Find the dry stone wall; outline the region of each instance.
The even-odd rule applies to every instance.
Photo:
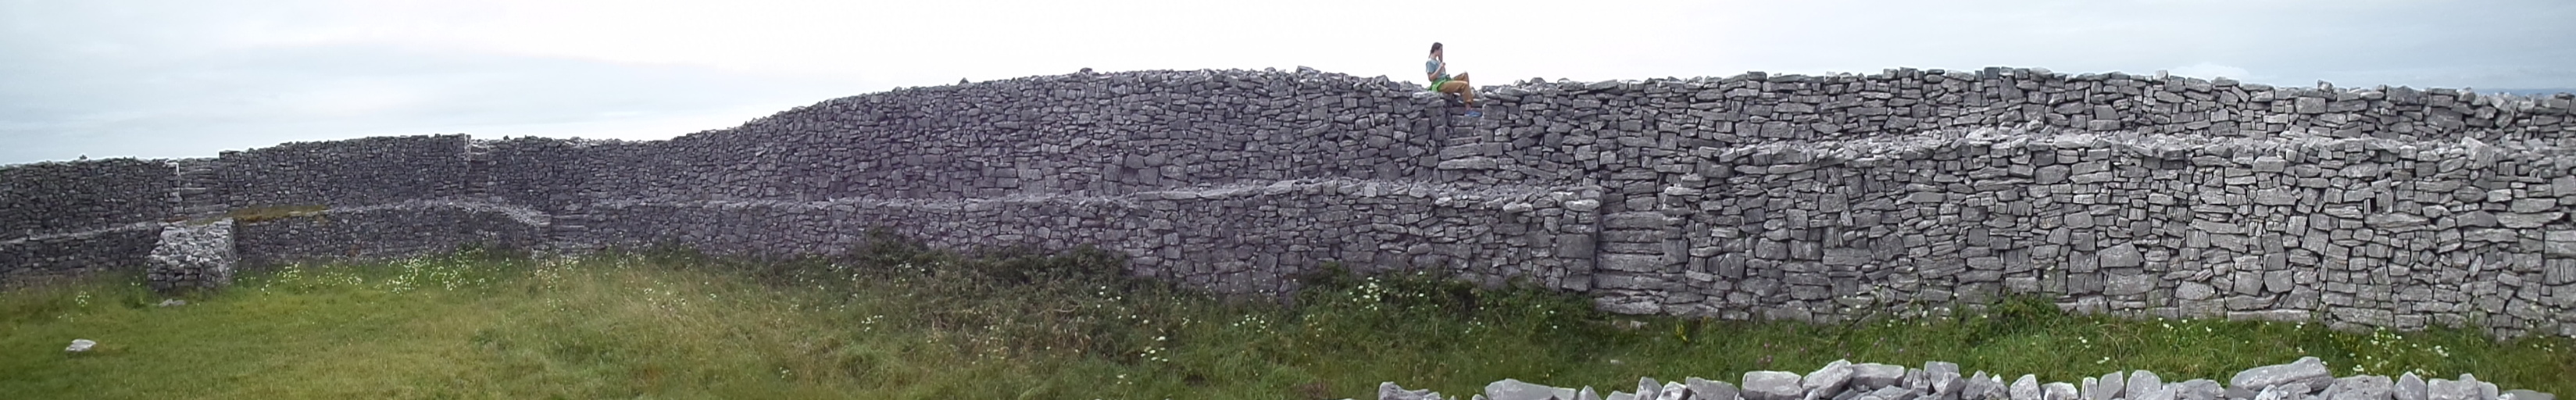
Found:
[[[0,167],[0,287],[51,278],[74,276],[142,265],[153,247],[159,230],[156,224],[173,213],[172,168],[162,163],[128,159],[112,159],[30,164]]]
[[[473,178],[466,153],[470,140],[464,135],[377,137],[339,141],[290,143],[268,148],[224,152],[215,162],[221,165],[214,170],[213,202],[234,207],[259,206],[366,206],[420,199],[434,199],[464,194],[468,189],[466,182]]]
[[[598,205],[581,218],[557,218],[559,224],[582,224],[559,240],[597,245],[679,244],[740,254],[831,254],[860,246],[869,228],[883,228],[942,247],[959,248],[1010,246],[1059,249],[1086,244],[1129,253],[1132,272],[1232,293],[1285,294],[1294,288],[1291,277],[1329,261],[1344,262],[1365,273],[1390,269],[1435,270],[1495,285],[1520,277],[1532,283],[1579,290],[1587,287],[1593,228],[1591,214],[1567,210],[1565,203],[1583,194],[1532,188],[1465,187],[1376,181],[1325,180],[1143,192],[1114,197],[1032,196],[969,200],[904,200],[621,202]]]
[[[313,260],[380,259],[454,250],[464,244],[524,248],[542,245],[546,222],[543,216],[528,210],[477,202],[433,201],[416,200],[390,204],[333,209],[315,214],[234,224],[232,244],[243,264],[261,266]]]
[[[0,240],[15,239],[93,230],[104,227],[156,221],[169,215],[173,206],[169,191],[173,177],[171,167],[157,162],[127,159],[38,163],[0,168]]]
[[[240,261],[255,265],[319,258],[395,256],[475,243],[571,250],[670,243],[744,255],[828,254],[853,248],[870,228],[888,228],[947,247],[1094,245],[1131,255],[1131,271],[1232,293],[1279,293],[1295,288],[1288,277],[1336,261],[1367,271],[1428,268],[1491,284],[1515,278],[1590,295],[1611,311],[1827,321],[1973,306],[2012,293],[2054,297],[2065,308],[2134,315],[2313,320],[2352,328],[2474,324],[2505,334],[2576,334],[2576,192],[2570,97],[2497,97],[2435,88],[2283,88],[2221,80],[1992,68],[1978,71],[1894,70],[1872,75],[1772,75],[1600,82],[1524,82],[1484,88],[1485,117],[1461,118],[1453,101],[1400,82],[1310,71],[1154,71],[1033,77],[837,98],[724,129],[661,141],[475,140],[453,135],[292,144],[196,160],[65,163],[7,167],[0,222],[48,229],[59,244],[153,213],[189,215],[253,207],[329,205],[328,213],[240,223],[231,230]],[[60,171],[116,165],[159,168],[135,185],[87,188]],[[89,203],[120,192],[161,203]],[[44,207],[91,208],[53,220]],[[0,268],[52,265],[20,257]],[[18,188],[86,189],[57,196]]]

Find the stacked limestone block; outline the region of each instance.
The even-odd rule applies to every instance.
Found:
[[[1605,215],[1604,244],[1632,243],[1601,258],[1605,288],[1628,287],[1636,292],[1607,292],[1603,303],[1615,310],[1827,320],[1885,309],[1982,302],[2002,293],[2038,293],[2057,298],[2065,308],[2144,315],[2303,320],[2318,312],[2340,326],[2402,328],[2481,321],[2494,330],[2560,332],[2573,326],[2569,241],[2552,237],[2576,228],[2559,208],[2576,202],[2571,170],[2576,158],[2559,148],[2401,142],[2382,139],[2250,139],[1990,131],[1888,140],[1738,147],[1697,161],[1732,167],[1708,170],[1698,182],[1632,190],[1628,210]]]
[[[220,204],[236,209],[311,206],[358,207],[418,200],[437,199],[468,194],[471,171],[466,153],[470,140],[464,135],[381,137],[321,142],[300,142],[244,151],[227,151],[215,160],[213,198],[191,203]]]
[[[0,288],[60,278],[72,278],[105,272],[139,270],[148,264],[148,256],[155,247],[160,231],[157,224],[143,223],[88,231],[0,240]]]
[[[107,159],[88,161],[40,163],[0,167],[0,240],[85,231],[144,222],[156,222],[170,213],[169,189],[172,185],[172,167],[160,161],[125,159]]]
[[[1575,147],[1576,155],[1616,163],[1620,160],[1595,158],[1601,152],[1646,147],[1676,151],[1782,141],[1847,140],[1957,128],[2013,126],[2034,122],[2060,130],[2255,137],[2301,134],[2321,137],[2414,140],[2477,139],[2491,143],[2531,139],[2566,139],[2576,126],[2568,114],[2574,98],[2564,95],[2533,97],[2480,95],[2447,89],[2375,88],[2282,88],[2230,81],[2106,74],[2066,75],[2031,69],[1990,68],[1982,71],[1893,70],[1873,75],[1800,76],[1753,73],[1727,78],[1659,79],[1640,82],[1530,83],[1486,90],[1509,127],[1520,136],[1557,136]]]
[[[532,249],[543,248],[549,220],[542,214],[527,209],[472,202],[416,200],[398,203],[331,209],[314,214],[238,223],[233,229],[233,242],[241,266],[256,267],[320,260],[357,260],[395,258],[449,251],[468,246]]]
[[[2338,378],[2317,358],[2305,357],[2290,363],[2257,367],[2237,372],[2224,382],[2207,379],[2171,381],[2151,371],[2114,371],[2099,377],[2084,377],[2078,382],[2043,382],[2028,373],[2011,380],[1982,371],[1964,375],[1957,364],[1933,361],[1918,369],[1885,364],[1836,361],[1808,374],[1784,371],[1750,371],[1737,383],[1693,377],[1669,383],[1642,377],[1633,390],[1612,389],[1606,394],[1587,386],[1579,389],[1548,386],[1511,379],[1493,382],[1469,398],[1489,400],[1969,400],[2531,400],[2555,400],[2555,395],[2529,390],[2502,390],[2497,384],[2478,380],[2474,375],[2462,374],[2456,379],[2424,378],[2410,372],[2399,376],[2357,375]],[[1427,390],[1407,390],[1390,381],[1380,384],[1376,398],[1383,400],[1422,400],[1458,399]]]
[[[237,256],[232,239],[233,219],[226,218],[204,223],[190,222],[178,222],[165,225],[160,232],[160,238],[150,255],[151,265],[146,272],[147,284],[156,291],[167,292],[216,289],[228,285],[234,273]]]
[[[1585,183],[1605,186],[1603,246],[1600,302],[1609,310],[1830,320],[1895,307],[1980,303],[2007,292],[2052,294],[2070,309],[2301,320],[2324,311],[2339,325],[2407,327],[2478,320],[2503,331],[2568,329],[2569,307],[2554,282],[2548,246],[2557,196],[2553,179],[2567,174],[2568,97],[2524,98],[2480,96],[2439,89],[2316,90],[2113,74],[2069,77],[2028,70],[1991,69],[1977,73],[1899,70],[1875,76],[1747,76],[1637,82],[1539,83],[1489,89],[1497,131],[1547,144],[1475,149],[1507,164],[1543,165],[1570,157],[1587,170]],[[1956,141],[1965,127],[2012,126],[1999,136],[2053,136],[2106,131],[2169,144],[2144,152],[2132,144],[2067,142],[2020,150],[1986,144],[1922,145]],[[2429,189],[2461,192],[2458,204],[2396,196],[2409,179]],[[2265,202],[2306,195],[2307,203],[2265,204],[2225,196],[2259,190]],[[2318,143],[2340,138],[2369,138],[2343,145],[2388,147],[2377,155]],[[2471,202],[2462,187],[2511,190],[2491,201]],[[2521,150],[2481,153],[2442,148],[2492,148],[2483,142]],[[2485,241],[2442,241],[2480,229]],[[2281,154],[2260,161],[2249,155],[2264,148]],[[2442,223],[2452,210],[2481,210]],[[2280,238],[2319,236],[2293,247]],[[1842,156],[1804,149],[1844,148]],[[2203,143],[2241,137],[2249,143]]]
[[[1147,71],[1034,77],[947,87],[917,88],[826,101],[746,123],[741,127],[637,145],[632,149],[595,150],[583,153],[605,159],[582,163],[599,166],[591,188],[607,199],[687,199],[691,200],[881,198],[969,199],[1028,194],[1108,195],[1202,185],[1259,184],[1294,179],[1428,180],[1443,138],[1457,129],[1434,108],[1443,103],[1388,80],[1304,71]]]
[[[0,167],[0,284],[115,270],[139,271],[159,231],[159,220],[171,214],[171,166],[155,160],[107,159],[69,162],[51,162]]]
[[[1581,290],[1590,285],[1592,231],[1597,218],[1586,210],[1580,191],[1533,188],[1483,188],[1341,180],[1326,180],[1144,192],[1112,197],[1030,196],[968,201],[853,199],[805,202],[777,201],[643,202],[602,204],[581,219],[564,221],[584,227],[557,239],[584,247],[678,244],[743,254],[832,254],[863,245],[868,229],[883,228],[945,248],[1021,246],[1056,249],[1089,244],[1131,256],[1131,272],[1224,292],[1281,294],[1296,289],[1292,277],[1326,262],[1346,262],[1367,273],[1396,269],[1437,271],[1488,284],[1502,284],[1517,278],[1543,286]]]

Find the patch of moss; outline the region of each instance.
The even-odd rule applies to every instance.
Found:
[[[327,210],[328,206],[318,205],[290,205],[288,206],[270,206],[234,209],[227,212],[225,216],[232,219],[237,223],[252,223],[298,217],[318,215]]]

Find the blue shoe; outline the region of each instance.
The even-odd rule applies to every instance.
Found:
[[[1464,116],[1471,117],[1481,117],[1482,113],[1477,110],[1469,110]]]

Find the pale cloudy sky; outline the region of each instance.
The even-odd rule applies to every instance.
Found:
[[[1452,64],[1489,85],[1530,78],[1590,80],[1735,75],[1746,71],[1874,73],[1887,68],[2041,67],[2064,72],[2172,73],[2286,85],[2473,87],[2485,90],[2576,87],[2576,0],[2220,0],[1388,1],[588,1],[468,0],[402,1],[0,0],[0,164],[92,157],[198,157],[291,141],[425,134],[659,139],[732,125],[799,105],[893,88],[1095,70],[1313,68],[1334,72],[1418,81],[1420,60],[1430,41],[1447,42]]]

